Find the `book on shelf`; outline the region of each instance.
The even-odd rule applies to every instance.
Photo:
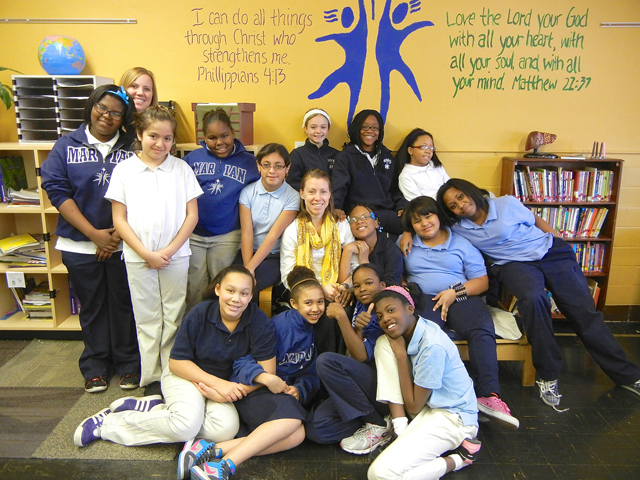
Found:
[[[11,199],[11,205],[33,205],[37,206],[40,205],[40,200],[39,193],[37,188],[31,189],[22,189],[18,191],[9,188],[7,192],[8,197]]]
[[[0,157],[0,170],[2,174],[2,179],[4,194],[3,202],[11,202],[12,198],[9,193],[11,191],[19,191],[23,189],[28,189],[28,185],[25,166],[22,157],[12,156]]]
[[[596,202],[611,201],[614,181],[614,173],[609,170],[604,170],[593,167],[586,167],[582,170],[566,170],[559,166],[552,166],[532,169],[530,165],[516,165],[513,174],[513,195],[521,201],[526,202]]]
[[[0,262],[9,264],[9,268],[36,267],[46,265],[46,257],[45,250],[44,235],[40,234],[22,234],[8,237],[0,240]]]
[[[580,237],[595,238],[599,236],[608,213],[608,209],[603,207],[572,207],[560,206],[558,207],[529,207],[532,212],[544,220],[563,237],[570,238]]]
[[[12,291],[18,305],[23,312],[25,312],[27,318],[52,318],[52,307],[51,298],[48,281],[45,280],[37,284],[34,278],[26,278],[26,287],[22,288],[11,288]]]

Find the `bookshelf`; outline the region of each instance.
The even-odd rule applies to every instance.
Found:
[[[596,306],[600,311],[605,307],[609,277],[623,163],[621,159],[543,159],[503,157],[500,195],[516,195],[518,190],[526,195],[520,197],[523,204],[532,209],[557,209],[555,216],[551,214],[551,219],[557,219],[556,227],[568,243],[572,245],[582,261],[583,271],[588,280],[594,280],[600,289]],[[590,179],[585,179],[584,171],[588,171],[593,179],[596,172],[611,172],[599,175],[599,184],[589,183]],[[523,177],[534,183],[537,181],[537,192],[533,192],[535,186],[521,184]],[[566,174],[563,180],[563,173],[573,172],[573,184]],[[538,210],[548,214],[551,210]],[[517,175],[521,170],[525,175]],[[598,230],[598,223],[602,224]]]
[[[60,252],[54,249],[56,238],[54,234],[58,216],[58,212],[51,204],[46,194],[41,188],[41,179],[39,169],[53,147],[54,143],[0,143],[0,156],[18,156],[23,157],[29,188],[39,187],[40,196],[40,206],[12,206],[0,203],[0,238],[5,238],[12,234],[31,233],[48,234],[49,240],[45,242],[46,266],[11,268],[6,264],[0,262],[0,317],[15,308],[15,300],[11,291],[7,285],[6,273],[8,270],[21,272],[30,277],[34,277],[37,283],[47,279],[52,299],[52,319],[27,319],[25,313],[20,311],[0,322],[0,330],[80,331],[79,317],[71,314],[68,277],[66,268],[62,262]]]

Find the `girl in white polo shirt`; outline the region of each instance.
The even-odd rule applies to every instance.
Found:
[[[171,348],[184,311],[189,256],[190,252],[188,239],[198,220],[197,197],[203,193],[191,168],[184,162],[169,154],[174,141],[177,122],[165,107],[154,106],[137,115],[134,122],[140,150],[115,168],[105,197],[111,200],[114,226],[125,242],[124,252],[141,356],[141,387],[159,381],[163,370],[167,367]]]

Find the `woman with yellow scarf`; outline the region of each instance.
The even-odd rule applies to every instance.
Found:
[[[325,172],[317,169],[308,171],[302,179],[300,192],[301,202],[299,215],[285,230],[282,236],[280,263],[282,281],[288,289],[286,277],[295,265],[306,266],[315,272],[317,279],[321,283],[326,302],[333,302],[347,286],[339,284],[346,278],[338,278],[341,253],[343,246],[355,240],[350,229],[349,223],[345,220],[337,222],[335,218],[330,179]],[[333,327],[329,319],[323,316],[316,331],[316,344],[321,354],[323,350],[320,341],[319,334],[327,325]],[[330,340],[324,349],[336,351]]]

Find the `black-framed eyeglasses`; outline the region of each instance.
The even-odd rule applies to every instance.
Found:
[[[365,126],[363,125],[360,130],[360,131],[364,132],[369,131],[375,132],[379,132],[380,128],[377,126]]]
[[[96,103],[93,108],[101,115],[105,115],[108,113],[112,119],[116,120],[120,120],[122,119],[124,115],[122,112],[116,111],[111,111],[104,105],[100,103]]]
[[[434,146],[422,145],[412,145],[411,148],[418,148],[422,150],[426,150],[435,151],[435,147]]]
[[[272,168],[276,171],[281,171],[285,169],[287,165],[281,164],[267,164],[259,163],[260,167],[267,171],[271,170]]]

